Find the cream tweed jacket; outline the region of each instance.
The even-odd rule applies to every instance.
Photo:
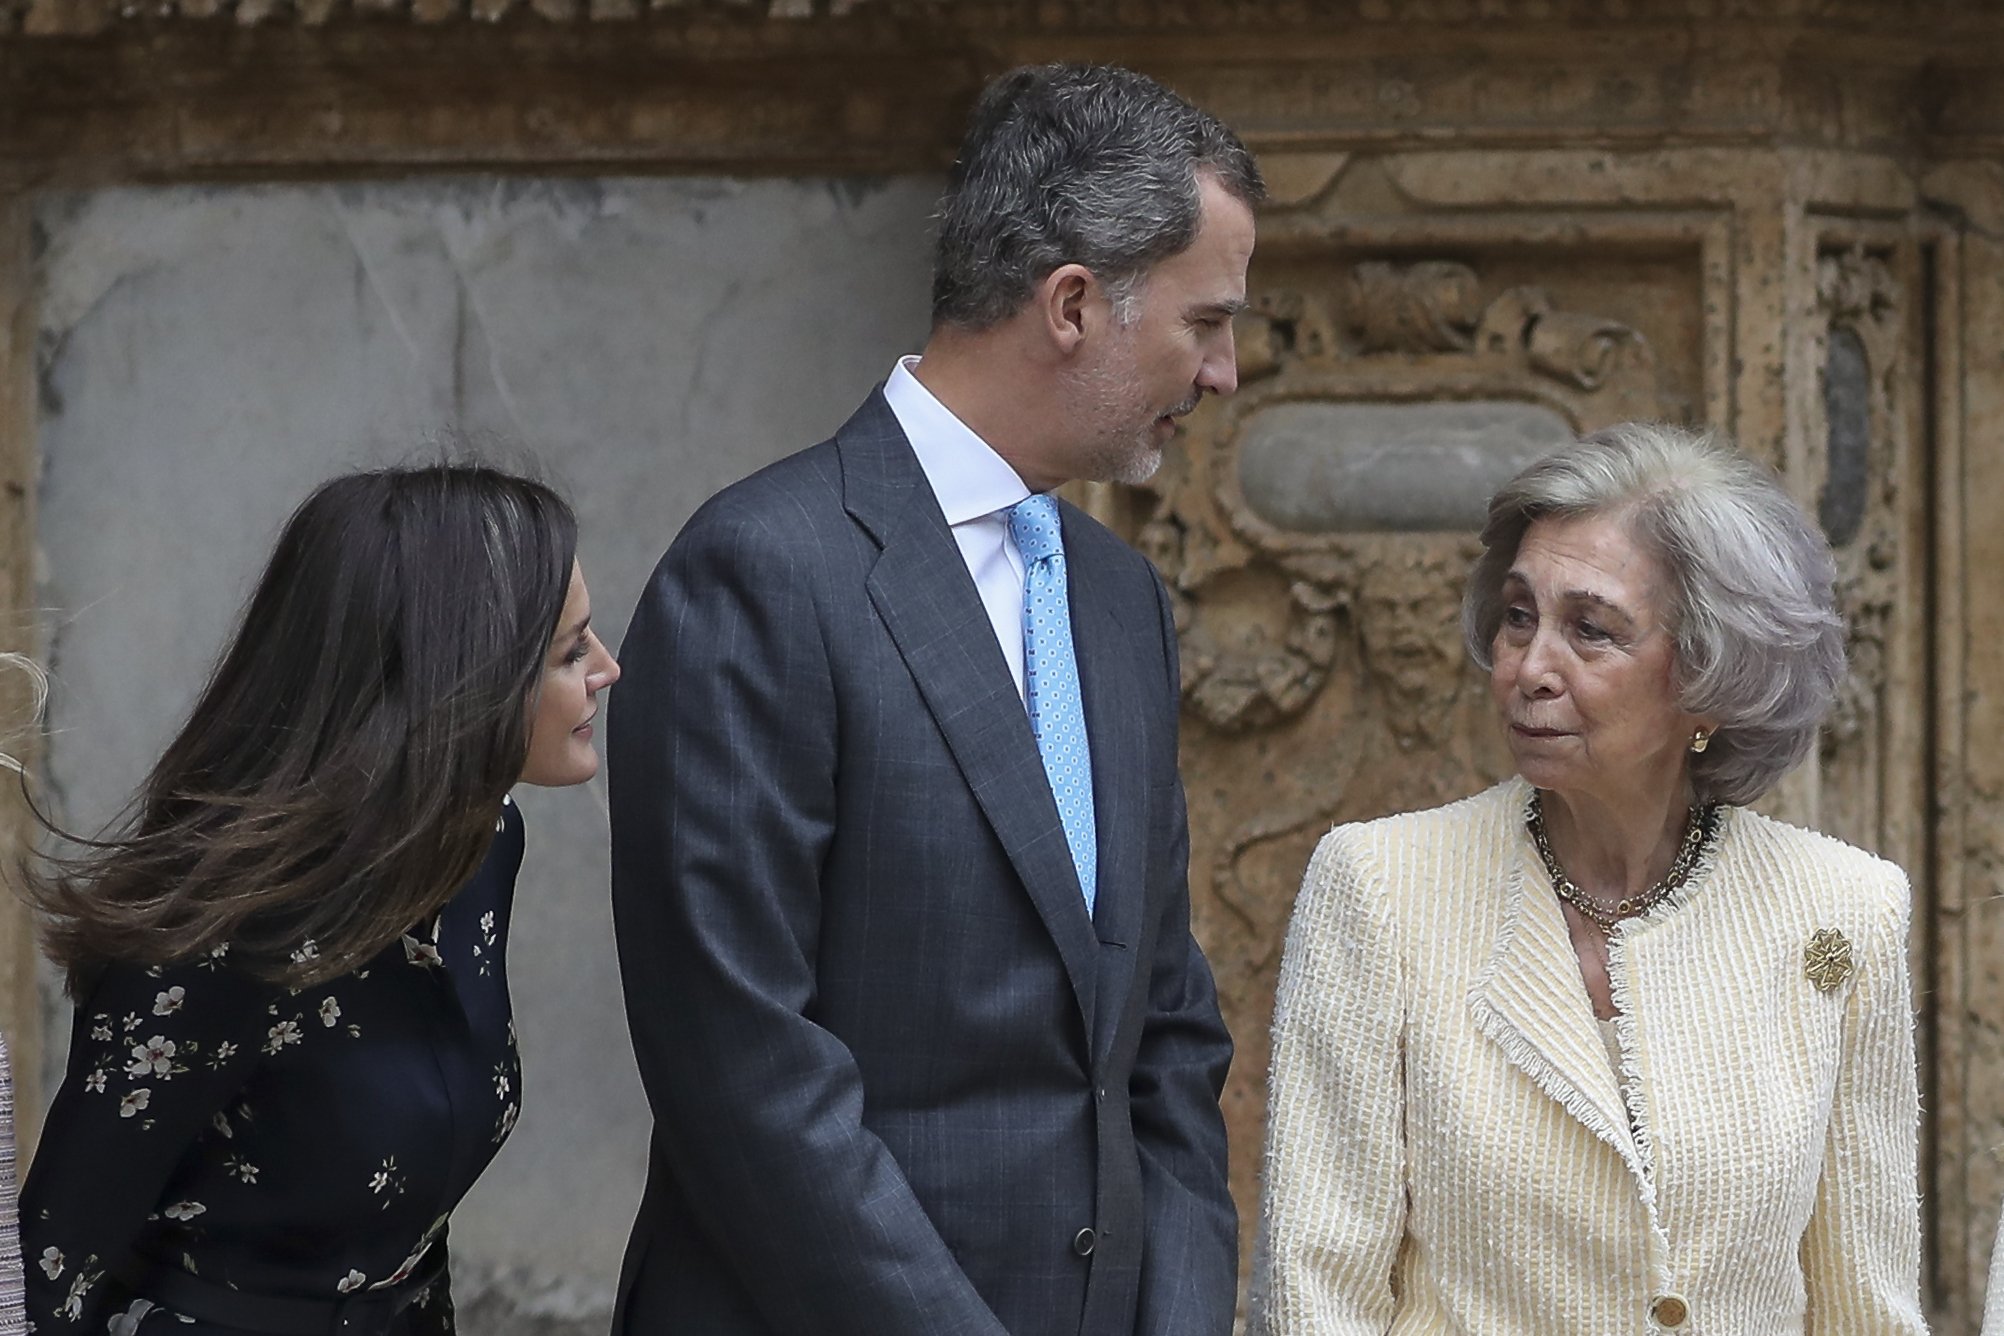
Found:
[[[1448,807],[1336,828],[1321,841],[1307,874],[1286,940],[1274,1022],[1267,1157],[1250,1329],[1259,1336],[1608,1336],[1669,1331],[1717,1336],[1925,1332],[1919,1301],[1918,1104],[1905,946],[1909,892],[1898,868],[1835,840],[1730,808],[1705,864],[1681,896],[1617,930],[1609,961],[1626,1082],[1618,1079],[1592,1012],[1560,908],[1523,825],[1530,787],[1516,779]],[[1822,928],[1848,939],[1854,967],[1828,992],[1804,972],[1805,945]]]

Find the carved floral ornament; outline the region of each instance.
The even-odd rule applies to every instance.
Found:
[[[1423,707],[1454,695],[1465,671],[1453,614],[1486,497],[1524,464],[1576,435],[1585,425],[1662,413],[1651,348],[1639,332],[1617,320],[1559,309],[1544,289],[1520,285],[1486,297],[1479,273],[1463,262],[1427,260],[1414,263],[1363,262],[1323,289],[1281,288],[1258,292],[1238,324],[1241,390],[1190,422],[1181,466],[1157,484],[1159,503],[1140,540],[1170,582],[1183,638],[1186,701],[1208,722],[1228,732],[1269,726],[1297,716],[1316,699],[1348,637],[1375,687],[1405,700],[1414,729],[1440,713]],[[1206,589],[1233,573],[1285,586],[1285,610],[1277,626],[1217,615],[1206,607]]]

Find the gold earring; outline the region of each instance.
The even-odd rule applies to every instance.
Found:
[[[1702,754],[1707,750],[1712,736],[1703,729],[1695,730],[1689,745],[1689,750],[1695,754]]]

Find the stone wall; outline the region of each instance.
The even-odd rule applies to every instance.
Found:
[[[1186,651],[1185,773],[1191,792],[1193,898],[1242,1058],[1228,1094],[1238,1189],[1249,1206],[1258,1163],[1264,1035],[1280,929],[1307,849],[1328,822],[1432,802],[1486,782],[1505,764],[1451,624],[1473,501],[1519,454],[1556,434],[1640,414],[1715,425],[1781,469],[1839,548],[1854,676],[1817,758],[1777,795],[1776,809],[1894,856],[1912,873],[1925,1104],[1929,1291],[1940,1331],[1968,1331],[1980,1306],[1984,1263],[2004,1186],[2004,773],[1997,772],[2004,401],[1994,339],[2004,313],[2004,7],[1995,0],[0,0],[0,594],[31,608],[26,554],[43,544],[54,591],[86,567],[97,487],[116,486],[116,447],[94,438],[108,481],[69,473],[56,438],[78,420],[36,408],[70,346],[33,350],[65,229],[142,199],[305,209],[304,234],[332,273],[364,253],[375,263],[388,228],[345,235],[324,201],[448,200],[466,217],[585,217],[606,176],[932,179],[982,78],[1025,59],[1120,59],[1164,78],[1226,117],[1259,152],[1275,197],[1262,218],[1252,310],[1240,327],[1244,392],[1202,411],[1149,487],[1084,489],[1083,497],[1162,565]],[[722,437],[695,458],[674,501],[643,522],[592,514],[589,489],[645,471],[644,442],[710,409],[700,386],[668,383],[600,437],[535,419],[576,383],[502,358],[497,376],[465,299],[468,230],[432,219],[399,264],[420,359],[401,347],[361,281],[342,300],[376,325],[355,372],[402,426],[428,414],[507,424],[511,414],[559,432],[594,531],[666,533],[700,492],[801,438]],[[907,341],[919,317],[919,249],[877,251],[841,236],[818,276]],[[336,456],[245,451],[242,482],[169,492],[192,516],[225,511],[238,486],[274,520],[282,490]],[[882,369],[878,352],[752,418],[834,416]],[[242,263],[215,261],[214,280],[231,301],[306,281],[248,236]],[[20,1025],[26,940],[17,916],[0,955],[0,1020]],[[574,272],[634,262],[586,226]],[[826,187],[772,184],[774,208],[813,210],[832,200]],[[321,394],[345,362],[288,363],[299,394]],[[722,288],[664,294],[656,313],[690,321]],[[600,597],[629,598],[640,571],[611,556]],[[106,308],[137,312],[155,278],[137,270]],[[853,206],[924,212],[914,183]],[[526,1008],[565,988],[561,960],[524,992]],[[439,171],[500,174],[447,189]],[[526,1273],[496,1292],[524,1295],[544,1284]],[[869,272],[841,270],[858,254],[882,255]]]

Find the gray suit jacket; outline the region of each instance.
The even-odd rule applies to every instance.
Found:
[[[609,726],[614,908],[632,1038],[656,1120],[647,1185],[623,1272],[614,1330],[632,1336],[731,1334],[1222,1336],[1232,1325],[1237,1238],[1218,1097],[1231,1053],[1208,968],[1188,930],[1186,818],[1178,771],[1175,633],[1160,582],[1144,559],[1076,508],[1063,507],[1075,635],[1093,764],[1100,872],[1096,917],[1089,918],[1026,715],[979,598],[917,461],[879,392],[833,438],[727,489],[698,511],[654,572],[625,641]]]

